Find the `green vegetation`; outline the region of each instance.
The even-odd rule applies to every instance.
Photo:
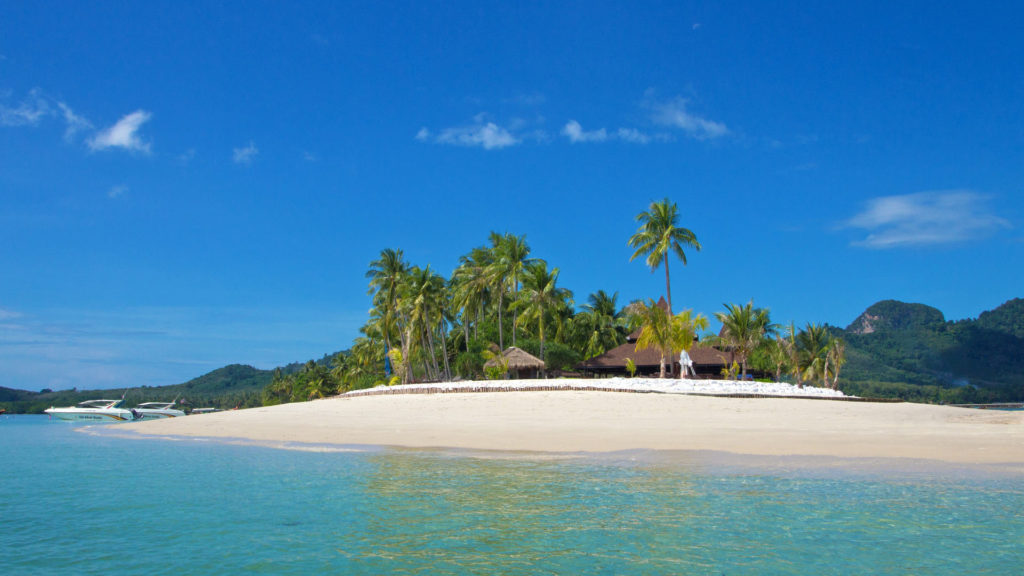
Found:
[[[725,304],[726,311],[715,313],[716,318],[723,324],[719,342],[732,350],[741,366],[741,379],[746,379],[747,371],[747,360],[754,350],[770,341],[769,337],[775,333],[775,327],[770,321],[769,310],[761,308],[753,309],[753,300],[744,306],[733,304]]]
[[[1024,301],[1018,298],[1007,302],[994,310],[983,313],[976,319],[947,323],[939,310],[919,304],[908,304],[891,300],[880,302],[870,307],[845,330],[831,329],[842,334],[848,345],[848,364],[844,372],[843,387],[853,393],[857,390],[920,401],[958,403],[995,402],[1020,402],[1024,398]]]
[[[637,215],[636,220],[642,224],[639,229],[629,240],[629,246],[637,249],[631,257],[631,261],[640,256],[645,256],[645,262],[653,271],[663,263],[665,268],[666,284],[666,294],[668,305],[668,315],[672,315],[672,302],[669,269],[669,252],[674,253],[685,266],[687,262],[684,247],[692,248],[697,251],[701,251],[701,246],[693,232],[678,225],[678,206],[667,199],[660,201],[652,202],[648,210]]]

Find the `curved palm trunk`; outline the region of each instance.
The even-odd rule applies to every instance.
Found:
[[[503,291],[499,289],[498,302],[498,309],[499,331],[499,349],[504,352],[503,339],[502,311],[503,305]]]
[[[445,381],[451,380],[451,373],[447,349],[446,344],[446,336],[444,328],[444,322],[442,319],[441,326],[441,335],[442,351],[444,363],[445,371]]]
[[[666,251],[664,258],[664,262],[666,277],[666,292],[668,307],[668,315],[670,322],[672,317],[672,303],[670,283],[669,263],[668,252]],[[669,368],[670,375],[674,377],[674,360]],[[662,377],[664,377],[664,366],[662,366]],[[664,362],[664,358],[662,358],[662,362]]]
[[[666,253],[664,257],[664,261],[666,276],[666,292],[668,307],[668,314],[671,319],[672,315],[672,301],[670,284],[669,263],[668,253]]]

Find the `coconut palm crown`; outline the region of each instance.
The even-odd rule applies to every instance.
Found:
[[[670,317],[672,313],[672,303],[670,283],[669,254],[675,254],[686,266],[687,260],[684,248],[691,248],[696,251],[701,251],[701,246],[694,232],[678,224],[679,215],[677,205],[666,198],[651,203],[648,210],[637,215],[635,220],[640,223],[640,229],[628,240],[628,245],[635,249],[631,261],[641,256],[645,256],[645,263],[654,271],[663,263],[665,268],[666,282],[666,293]]]

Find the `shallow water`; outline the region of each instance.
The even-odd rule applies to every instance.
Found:
[[[888,475],[883,463],[785,461],[695,454],[623,453],[598,458],[452,452],[287,450],[195,440],[128,439],[109,434],[82,433],[83,427],[36,417],[0,416],[0,460],[5,464],[0,487],[0,546],[4,574],[76,573],[169,574],[260,573],[553,574],[1019,574],[1024,556],[1024,480],[1021,476],[912,465]]]

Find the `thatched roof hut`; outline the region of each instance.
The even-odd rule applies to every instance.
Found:
[[[540,359],[517,347],[508,347],[499,357],[495,357],[487,361],[484,365],[485,368],[495,366],[500,366],[504,360],[507,364],[508,372],[511,377],[516,379],[531,378],[536,378],[545,367],[545,363]]]

